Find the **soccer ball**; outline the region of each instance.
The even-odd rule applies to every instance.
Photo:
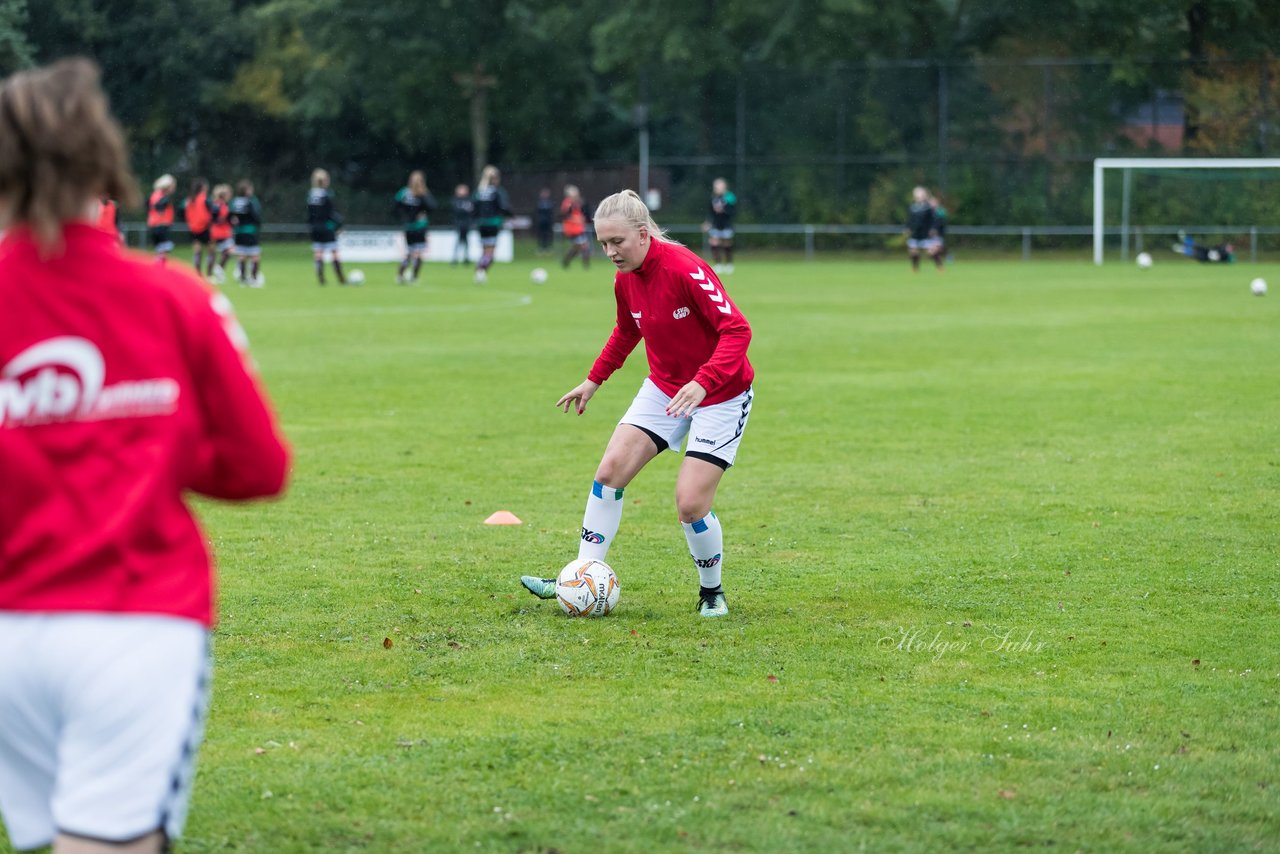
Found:
[[[1136,257],[1136,263],[1140,269],[1148,269],[1152,267],[1153,263],[1153,258],[1148,252],[1141,252]]]
[[[365,281],[365,276],[362,270],[354,269],[348,274],[347,279],[350,284],[357,285],[363,284]]]
[[[548,278],[548,273],[546,269],[540,267],[532,269],[531,273],[531,280],[536,284],[544,284]]]
[[[1265,296],[1267,292],[1267,284],[1265,280],[1261,278],[1256,278],[1252,280],[1250,287],[1253,294],[1257,296]]]
[[[620,594],[620,584],[614,571],[602,561],[591,559],[577,559],[566,565],[558,575],[556,583],[557,600],[564,613],[571,617],[585,616],[600,617],[607,615],[616,607]]]

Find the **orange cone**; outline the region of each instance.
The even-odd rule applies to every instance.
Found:
[[[505,510],[499,510],[494,513],[484,520],[484,524],[491,525],[518,525],[522,524],[522,520],[509,511]]]

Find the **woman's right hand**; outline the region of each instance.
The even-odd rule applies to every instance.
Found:
[[[571,407],[576,406],[577,414],[582,415],[585,411],[587,403],[600,386],[588,379],[561,397],[557,402],[556,406],[567,413]]]

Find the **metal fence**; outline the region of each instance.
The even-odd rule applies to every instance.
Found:
[[[903,233],[902,225],[848,224],[744,224],[735,226],[736,235],[762,237],[774,248],[801,252],[806,260],[814,260],[820,252],[834,254],[868,248],[872,244],[823,248],[818,245],[822,237],[881,238],[873,244],[883,249],[892,248]],[[1110,227],[1103,230],[1109,247],[1122,261],[1155,245],[1165,249],[1182,234],[1246,239],[1249,262],[1257,262],[1260,251],[1280,247],[1280,226],[1189,226],[1145,225],[1128,228]],[[1093,227],[1088,225],[1040,226],[995,225],[991,226],[948,225],[948,243],[955,244],[954,238],[987,238],[1026,261],[1031,259],[1037,243],[1052,242],[1057,249],[1079,249],[1082,258],[1091,257]],[[302,223],[278,223],[263,225],[261,234],[274,240],[300,242],[309,241],[310,227]],[[127,244],[140,248],[146,245],[147,228],[138,222],[123,225]],[[701,224],[679,223],[663,227],[673,235],[694,235],[706,246]],[[389,231],[393,228],[370,226],[350,226],[347,230],[354,232]],[[518,237],[529,231],[527,223],[520,221],[515,229]],[[174,234],[188,234],[186,227],[173,226]],[[439,228],[432,231],[453,233],[453,228]],[[743,242],[748,250],[752,245],[749,240]],[[1241,258],[1246,247],[1238,248]]]

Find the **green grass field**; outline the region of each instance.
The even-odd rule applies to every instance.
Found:
[[[424,287],[395,287],[391,266],[365,265],[366,287],[317,289],[303,251],[268,247],[264,291],[228,286],[297,456],[291,491],[279,504],[200,506],[220,558],[221,604],[213,706],[183,851],[851,851],[1047,848],[1064,851],[1280,851],[1280,296],[1252,298],[1248,279],[1264,274],[1280,287],[1280,268],[1161,262],[1149,273],[1118,264],[982,262],[911,276],[904,262],[759,260],[745,253],[727,288],[753,324],[756,402],[740,455],[719,493],[731,617],[713,622],[695,617],[696,579],[672,505],[677,456],[663,455],[628,488],[622,530],[610,558],[624,585],[620,610],[602,621],[571,621],[518,587],[521,573],[554,571],[575,555],[583,502],[604,443],[646,371],[639,351],[578,419],[552,407],[584,375],[612,326],[611,267],[552,271],[547,285],[530,284],[531,259],[498,268],[482,288],[461,268],[427,266]],[[522,517],[519,528],[482,525],[499,508]]]

